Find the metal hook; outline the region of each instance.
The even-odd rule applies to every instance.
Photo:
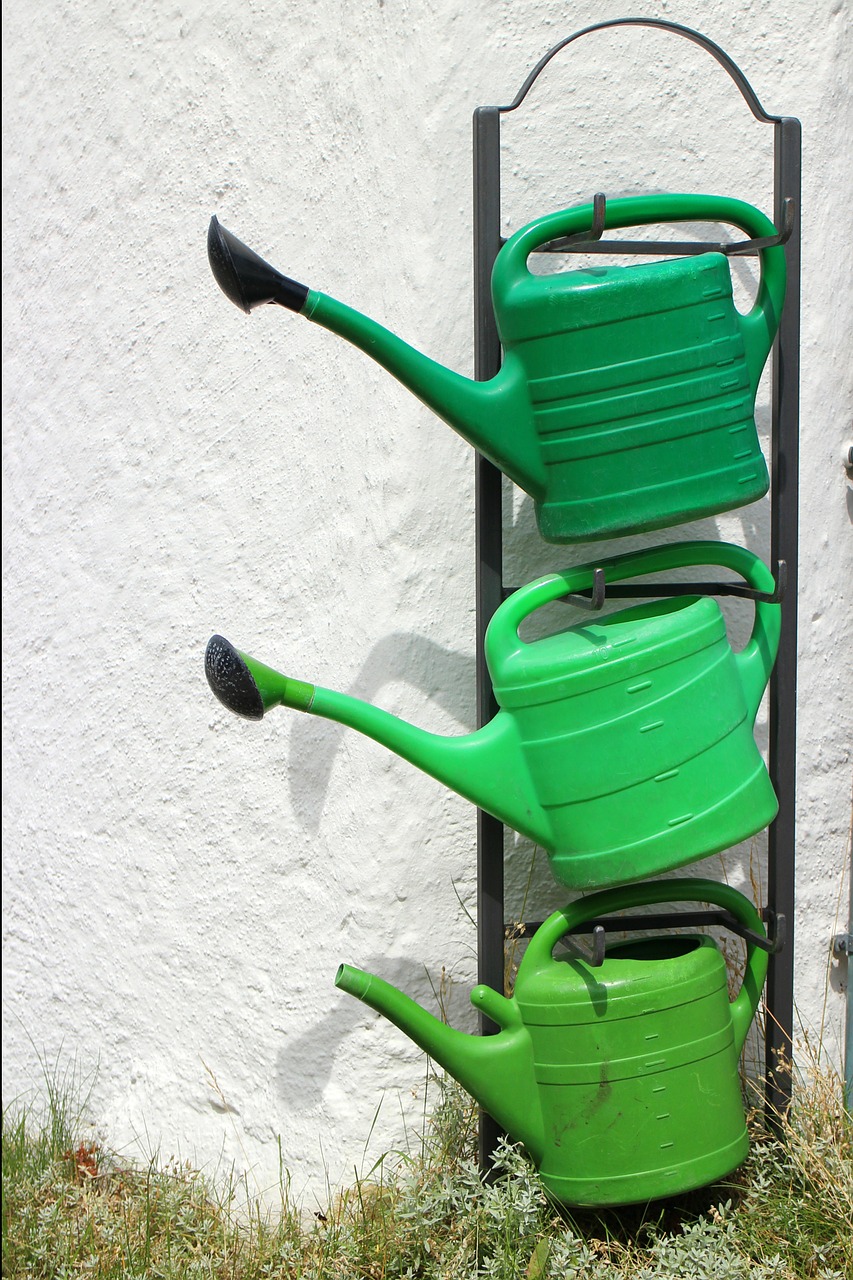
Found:
[[[741,256],[757,252],[761,250],[779,245],[784,245],[791,237],[794,225],[794,200],[790,197],[784,197],[782,207],[782,229],[772,236],[752,239],[731,244],[721,244],[718,249],[727,256]]]
[[[593,197],[593,216],[591,230],[580,232],[549,243],[553,245],[558,244],[562,245],[574,242],[587,242],[600,240],[605,228],[606,210],[606,195],[602,192],[596,192]]]
[[[606,582],[605,571],[601,568],[594,568],[592,587],[589,594],[569,593],[561,598],[565,602],[587,611],[599,611],[603,607],[606,597]]]
[[[605,229],[606,211],[606,195],[602,192],[596,192],[593,197],[593,217],[590,229],[544,243],[534,251],[538,253],[568,251],[568,247],[572,245],[585,245],[599,241]],[[500,237],[501,248],[506,242],[506,237]]]
[[[593,929],[592,940],[592,955],[588,962],[593,967],[600,967],[604,962],[606,950],[606,933],[604,927],[600,925],[596,925]]]
[[[659,583],[633,584],[618,583],[607,586],[603,569],[596,568],[593,573],[592,591],[572,594],[561,598],[566,602],[587,610],[601,610],[608,596],[612,599],[664,597],[697,595],[733,596],[763,603],[780,603],[785,595],[787,583],[787,566],[785,560],[778,560],[774,580],[775,584],[773,592],[763,592],[744,583],[730,582]]]
[[[591,588],[559,597],[559,601],[587,611],[600,611],[608,599],[649,598],[658,597],[665,598],[689,595],[731,596],[763,603],[781,603],[785,596],[787,585],[787,565],[785,560],[778,560],[773,592],[763,592],[744,583],[732,582],[650,583],[617,583],[607,586],[605,571],[601,566],[594,568]],[[511,596],[517,588],[504,587],[501,594],[503,600]]]
[[[574,958],[581,960],[589,966],[596,968],[602,966],[606,957],[606,931],[604,925],[596,922],[591,929],[592,943],[590,954],[577,942],[577,936],[565,937],[561,940],[564,946],[569,945]],[[526,936],[531,936],[541,926],[541,922],[525,927]],[[577,932],[589,932],[588,927]]]
[[[730,910],[719,908],[710,911],[653,913],[636,916],[598,917],[570,930],[568,936],[574,949],[581,952],[580,958],[593,967],[601,966],[605,958],[607,928],[628,932],[644,930],[677,929],[691,925],[724,927],[747,942],[772,955],[779,953],[787,943],[787,917],[782,913],[776,913],[769,908],[762,908],[761,916],[767,927],[766,936],[746,927]],[[592,956],[584,954],[574,936],[592,931]],[[520,937],[532,937],[542,925],[541,921],[524,924]]]
[[[709,252],[719,252],[729,257],[755,255],[766,249],[785,244],[792,236],[794,225],[794,199],[786,196],[782,204],[782,227],[772,235],[729,243],[686,241],[602,240],[606,207],[606,200],[603,193],[597,193],[594,198],[594,213],[592,230],[548,241],[537,249],[537,253],[600,253],[665,256],[693,256]]]
[[[782,913],[776,913],[769,908],[763,908],[761,914],[763,919],[768,926],[768,936],[766,940],[757,935],[752,935],[757,945],[772,955],[779,953],[787,943],[787,916]],[[746,931],[744,936],[750,936],[752,931]]]

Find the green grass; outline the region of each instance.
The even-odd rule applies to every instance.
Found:
[[[507,1143],[500,1148],[495,1179],[483,1184],[474,1157],[477,1112],[453,1080],[435,1078],[433,1115],[415,1153],[389,1153],[346,1190],[330,1195],[322,1212],[306,1215],[292,1202],[283,1170],[276,1208],[251,1200],[243,1183],[215,1184],[188,1166],[129,1163],[89,1138],[82,1123],[81,1080],[74,1070],[46,1072],[44,1096],[37,1102],[4,1107],[2,1142],[2,1276],[42,1278],[209,1278],[213,1280],[467,1280],[476,1277],[522,1280],[848,1280],[853,1276],[853,1179],[851,1118],[842,1105],[841,1083],[832,1072],[815,1070],[798,1084],[791,1116],[769,1133],[754,1116],[749,1160],[727,1183],[671,1201],[615,1212],[568,1212],[551,1203],[521,1150]]]

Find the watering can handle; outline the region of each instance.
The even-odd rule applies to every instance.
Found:
[[[568,931],[588,919],[633,907],[662,902],[686,901],[711,903],[726,909],[745,927],[761,937],[767,936],[760,916],[754,905],[738,891],[727,885],[704,879],[672,879],[623,886],[589,895],[552,914],[532,936],[525,957],[525,964],[535,968],[550,961],[553,948]],[[747,954],[741,987],[731,1006],[735,1043],[739,1054],[757,1009],[769,962],[769,953],[747,937]]]
[[[753,238],[773,237],[778,233],[771,220],[753,205],[729,197],[700,194],[657,194],[613,199],[606,203],[604,229],[689,221],[729,223],[740,228]],[[498,310],[507,302],[515,283],[531,274],[527,266],[528,256],[544,243],[588,231],[592,225],[594,204],[583,204],[534,220],[506,241],[496,260],[492,278],[493,299]],[[756,301],[748,314],[738,315],[753,389],[757,383],[778,327],[785,295],[786,263],[784,247],[778,244],[759,250],[761,277]]]
[[[490,661],[525,644],[518,635],[518,627],[534,611],[565,596],[592,587],[594,569],[603,569],[606,582],[614,582],[639,576],[694,565],[726,566],[738,573],[753,587],[762,593],[773,594],[775,585],[771,570],[747,548],[710,540],[660,546],[624,554],[547,575],[517,590],[504,601],[492,618],[486,636],[486,653]],[[747,644],[735,657],[750,715],[753,722],[776,657],[781,627],[781,608],[779,604],[760,600],[755,602],[753,629]]]

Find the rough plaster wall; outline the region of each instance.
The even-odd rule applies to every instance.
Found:
[[[115,1144],[249,1169],[260,1188],[276,1182],[280,1147],[296,1193],[318,1196],[421,1122],[425,1060],[402,1036],[332,986],[340,959],[380,972],[434,1008],[444,966],[451,979],[449,1018],[470,1027],[464,994],[474,979],[474,809],[360,735],[283,711],[256,725],[236,721],[214,702],[201,675],[204,644],[213,630],[297,676],[359,694],[437,732],[458,733],[474,724],[472,450],[368,359],[331,335],[275,309],[242,318],[217,291],[206,266],[205,230],[211,212],[288,273],[357,306],[462,373],[472,368],[470,115],[478,104],[508,100],[539,55],[572,29],[626,12],[619,4],[383,2],[68,4],[5,6],[4,855],[4,1102],[38,1076],[38,1054],[98,1069],[90,1111]],[[850,182],[849,9],[838,2],[717,3],[650,5],[645,12],[702,29],[740,64],[768,111],[800,116],[805,126],[797,1003],[805,1025],[820,1026],[837,1062],[843,1024],[842,972],[829,972],[828,941],[838,928],[850,815],[850,488],[838,459],[851,430]],[[630,32],[590,37],[569,64],[554,64],[530,115],[507,131],[507,229],[545,210],[588,198],[593,190],[693,189],[735,194],[767,207],[771,145],[707,54],[663,34]],[[532,576],[566,558],[531,541],[529,504],[507,494],[509,571]],[[760,547],[768,522],[760,506],[698,530]],[[738,851],[709,869],[745,886],[760,849]],[[529,849],[511,855],[511,892],[527,877]],[[549,909],[562,897],[544,872],[533,893]]]

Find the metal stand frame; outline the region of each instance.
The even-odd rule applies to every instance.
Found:
[[[578,31],[553,47],[535,66],[510,106],[482,106],[473,113],[475,377],[484,381],[496,375],[502,358],[490,296],[491,269],[501,245],[500,117],[518,108],[545,65],[563,48],[591,32],[619,26],[653,27],[684,37],[706,50],[729,74],[758,122],[774,125],[774,221],[786,245],[787,293],[772,364],[771,491],[770,562],[785,573],[780,647],[769,689],[769,773],[779,800],[779,813],[769,830],[767,901],[764,912],[774,939],[765,996],[766,1109],[770,1120],[786,1111],[791,1097],[790,1057],[793,1027],[793,1010],[797,621],[801,126],[798,119],[767,115],[741,70],[716,43],[688,28],[660,19],[627,18],[598,23]],[[506,594],[502,578],[502,475],[492,463],[476,455],[476,562],[477,704],[478,726],[488,722],[497,711],[485,662],[484,637],[489,620]],[[505,922],[503,825],[496,819],[478,810],[478,980],[503,992]],[[480,1164],[488,1169],[499,1131],[492,1118],[482,1114],[480,1128]],[[657,243],[654,252],[702,252],[707,246]],[[710,923],[713,912],[680,915],[680,923]],[[486,1035],[498,1029],[483,1017],[480,1029]],[[621,251],[614,242],[607,251]],[[623,244],[621,252],[637,250]]]

